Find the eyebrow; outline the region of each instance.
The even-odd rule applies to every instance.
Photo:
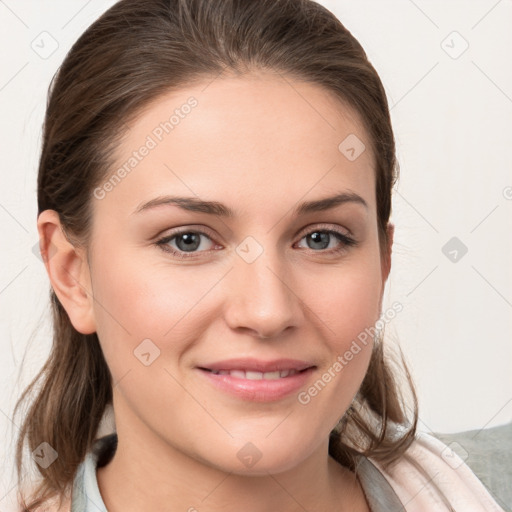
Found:
[[[164,196],[160,196],[142,204],[133,213],[139,213],[154,208],[167,205],[175,205],[185,210],[204,213],[222,217],[234,218],[236,215],[235,211],[222,203],[215,201],[208,201],[193,197]],[[343,192],[332,196],[317,200],[304,202],[295,207],[293,212],[295,216],[303,215],[309,213],[329,210],[343,204],[350,203],[360,204],[368,209],[366,201],[360,196],[353,192]]]

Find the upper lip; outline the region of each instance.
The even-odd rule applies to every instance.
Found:
[[[224,370],[230,371],[232,370],[255,371],[264,373],[267,372],[287,370],[295,370],[300,371],[313,366],[310,362],[299,360],[286,358],[267,361],[251,358],[234,358],[236,359],[231,359],[214,362],[199,366],[199,368],[204,369],[217,371]]]

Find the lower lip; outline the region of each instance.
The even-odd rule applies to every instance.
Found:
[[[277,379],[265,379],[253,380],[237,378],[227,375],[215,374],[209,371],[200,369],[199,370],[211,383],[219,389],[245,401],[266,402],[276,401],[298,391],[304,385],[314,370],[314,366],[303,371],[290,376]]]

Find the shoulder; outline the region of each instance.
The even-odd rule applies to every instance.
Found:
[[[467,512],[504,512],[484,486],[467,465],[452,449],[431,435],[420,431],[413,442],[400,460],[389,468],[385,469],[372,460],[390,484],[402,502],[406,511],[411,512],[463,510]]]

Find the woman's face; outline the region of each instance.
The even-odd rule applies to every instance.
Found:
[[[217,78],[161,97],[136,118],[116,152],[116,162],[106,180],[95,189],[90,257],[90,284],[94,297],[93,308],[94,322],[113,380],[115,418],[118,437],[160,453],[160,457],[183,455],[227,471],[258,474],[284,471],[317,454],[325,456],[329,433],[346,411],[361,384],[369,362],[372,344],[358,341],[358,335],[377,322],[387,272],[379,252],[373,160],[368,139],[356,115],[321,88],[266,72],[239,77]],[[313,204],[342,194],[342,200]]]

